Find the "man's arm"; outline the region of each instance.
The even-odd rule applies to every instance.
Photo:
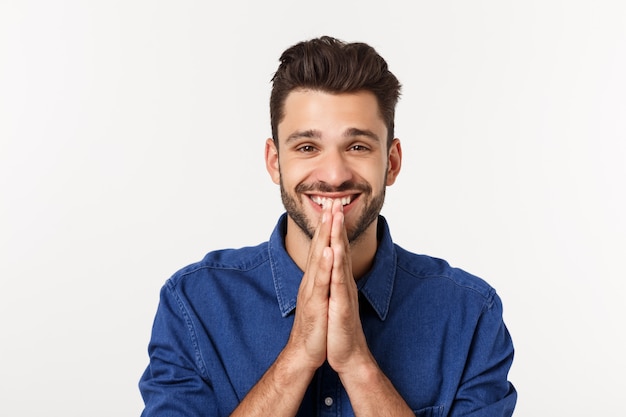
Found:
[[[216,396],[212,388],[204,380],[199,370],[196,353],[192,345],[183,341],[190,340],[189,327],[179,301],[176,296],[174,288],[169,280],[161,290],[160,301],[153,325],[151,339],[149,345],[150,363],[141,378],[139,386],[145,405],[141,417],[154,417],[166,415],[174,417],[193,416],[215,416],[219,415]],[[237,401],[234,397],[222,398],[222,402]]]
[[[513,360],[514,350],[511,338],[502,318],[502,302],[494,290],[491,297],[487,303],[477,324],[468,355],[465,368],[451,410],[450,416],[472,415],[478,417],[507,417],[512,415],[517,401],[517,393],[514,387],[508,380],[508,374]]]
[[[305,370],[298,364],[298,360],[292,358],[288,350],[284,350],[273,364],[234,411],[231,415],[232,417],[241,416],[249,417],[258,416],[295,416],[299,408],[308,385],[312,378],[315,371]]]

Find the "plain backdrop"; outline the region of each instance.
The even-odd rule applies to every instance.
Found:
[[[439,1],[152,1],[68,1],[0,0],[0,416],[139,416],[143,404],[136,384],[148,361],[147,345],[161,285],[172,273],[214,249],[252,245],[267,239],[282,210],[278,189],[266,173],[263,161],[264,140],[270,135],[268,103],[271,78],[282,50],[299,41],[326,34],[375,46],[404,85],[395,123],[404,151],[404,167],[383,208],[396,242],[412,251],[440,257],[489,281],[503,298],[505,318],[517,350],[510,378],[520,392],[516,416],[554,416],[621,415],[623,408],[626,338],[626,267],[626,7],[621,0]]]

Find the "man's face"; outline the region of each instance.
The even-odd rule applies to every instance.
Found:
[[[383,205],[386,185],[392,184],[399,169],[400,144],[395,140],[390,152],[387,148],[387,129],[380,115],[376,98],[372,93],[365,91],[347,94],[333,94],[309,90],[295,90],[288,95],[285,104],[284,118],[278,126],[279,149],[278,154],[269,139],[266,148],[266,161],[273,180],[280,185],[283,203],[289,216],[309,238],[313,236],[325,199],[342,199],[348,239],[353,243],[374,223]]]

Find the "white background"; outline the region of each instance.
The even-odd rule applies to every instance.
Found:
[[[516,359],[509,377],[520,392],[516,416],[611,416],[623,414],[625,360],[626,150],[626,7],[622,1],[383,1],[147,1],[0,1],[0,416],[138,416],[143,405],[136,384],[148,361],[146,348],[161,286],[174,271],[214,249],[250,245],[266,240],[282,210],[278,189],[269,179],[262,160],[264,139],[270,135],[268,107],[270,80],[282,51],[295,42],[324,34],[372,44],[386,59],[404,86],[396,121],[404,152],[404,168],[383,209],[397,242],[410,250],[441,257],[490,281],[504,300],[505,318],[516,344]]]

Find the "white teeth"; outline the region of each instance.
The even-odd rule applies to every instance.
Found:
[[[325,198],[318,196],[311,196],[312,201],[321,206],[325,208],[327,205],[332,204],[333,199],[329,198]],[[350,204],[351,200],[351,196],[345,196],[347,197],[342,197],[340,200],[342,205],[344,206]]]

